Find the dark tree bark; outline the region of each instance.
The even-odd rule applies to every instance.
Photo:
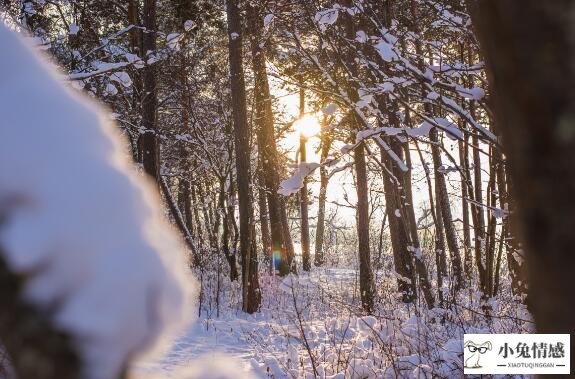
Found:
[[[435,207],[432,211],[435,216],[434,222],[436,231],[435,240],[436,259],[437,275],[437,285],[439,289],[438,293],[440,302],[442,304],[444,303],[443,282],[444,279],[447,275],[447,263],[445,251],[444,225],[441,206],[436,202]],[[438,184],[436,179],[435,182],[435,192],[438,193]],[[433,208],[433,203],[431,199],[430,202]]]
[[[518,224],[525,247],[529,277],[529,296],[538,331],[542,333],[575,333],[575,305],[572,281],[575,271],[573,220],[575,219],[575,163],[575,67],[572,59],[575,53],[572,17],[575,5],[569,0],[546,1],[526,0],[519,2],[508,0],[481,0],[468,3],[489,70],[497,125],[502,134],[505,152],[510,164],[518,215]]]
[[[371,263],[369,236],[369,199],[368,182],[365,153],[363,143],[358,143],[354,150],[354,161],[356,173],[356,186],[357,196],[356,219],[358,238],[358,253],[359,267],[360,295],[363,307],[366,312],[372,312],[374,307],[375,288],[373,278],[373,273]],[[355,38],[356,32],[354,21],[349,14],[344,14],[344,25],[347,38],[351,39]],[[358,69],[352,51],[347,51],[344,58],[349,68],[351,77],[355,79],[358,75]],[[360,130],[361,123],[354,109],[349,111],[348,118],[351,130],[356,132]],[[350,100],[354,103],[359,100],[358,92],[355,84],[350,77],[350,82],[347,89]],[[345,2],[347,6],[352,6],[352,2],[348,0]]]
[[[142,127],[144,131],[140,138],[139,145],[141,153],[140,154],[145,172],[157,183],[159,183],[160,175],[160,147],[158,139],[156,135],[157,131],[157,99],[156,76],[156,69],[154,64],[147,64],[143,69],[143,89],[141,101],[142,107]],[[145,28],[142,39],[142,58],[145,62],[147,59],[146,55],[148,51],[154,52],[156,48],[156,0],[145,0],[143,10],[143,27]]]
[[[143,34],[141,29],[136,26],[141,26],[139,14],[139,3],[135,0],[129,0],[127,10],[128,24],[134,26],[130,31],[130,44],[131,52],[142,58],[142,42]],[[141,124],[142,106],[142,90],[143,86],[142,75],[142,70],[133,69],[130,74],[133,82],[133,89],[131,97],[131,105],[134,111],[131,115],[131,121],[134,125]],[[131,137],[132,153],[134,161],[141,163],[143,162],[142,137],[139,133]]]
[[[435,226],[435,239],[434,243],[435,253],[435,257],[437,272],[437,280],[438,294],[440,305],[444,306],[443,281],[447,274],[447,262],[445,250],[444,228],[442,215],[440,206],[434,201],[434,189],[437,194],[437,177],[436,175],[434,185],[432,183],[429,166],[423,157],[423,155],[416,141],[415,144],[425,173],[428,186],[428,193],[430,204],[430,210]]]
[[[483,207],[479,204],[483,204],[483,199],[481,165],[481,159],[479,149],[479,140],[477,136],[473,136],[472,140],[474,145],[473,154],[474,191],[475,203],[471,205],[475,214],[474,221],[474,236],[476,261],[480,275],[484,277],[482,284],[482,289],[484,293],[487,293],[487,268],[484,259],[484,253],[486,235],[485,232],[485,220]]]
[[[468,285],[470,284],[473,272],[473,248],[471,243],[470,208],[468,199],[473,198],[473,193],[469,177],[470,173],[469,150],[469,135],[465,134],[462,140],[458,141],[458,147],[460,167],[461,202],[462,212],[464,261],[463,266],[465,275],[465,279]],[[471,61],[471,54],[466,54],[465,50],[466,44],[461,42],[460,49],[460,60],[465,63],[467,57],[469,64]],[[462,84],[472,89],[473,78],[468,75],[462,76]],[[466,124],[464,120],[460,120],[460,129],[465,130]],[[469,105],[465,103],[461,105],[463,109],[468,109]]]
[[[488,211],[485,246],[486,283],[486,295],[491,298],[494,294],[494,275],[496,260],[495,254],[496,220],[492,211]],[[496,175],[495,170],[494,153],[492,148],[490,148],[489,169],[489,180],[486,191],[487,195],[487,207],[490,209],[497,206],[496,201],[495,177]]]
[[[354,150],[354,160],[356,172],[357,202],[357,220],[358,242],[360,281],[360,294],[363,308],[368,312],[373,312],[375,291],[371,263],[369,237],[369,213],[368,190],[368,182],[364,148],[363,144],[359,144]]]
[[[392,248],[395,272],[400,276],[397,281],[400,294],[404,303],[410,303],[415,301],[417,297],[415,269],[413,259],[409,250],[410,242],[410,232],[404,220],[405,215],[401,213],[403,200],[405,197],[403,183],[404,174],[385,150],[381,147],[381,162],[386,166],[383,175],[386,209],[386,215],[389,221],[389,230]],[[379,97],[378,102],[380,111],[387,116],[390,123],[393,127],[399,127],[399,122],[395,112],[399,108],[392,100]],[[390,0],[386,0],[380,4],[383,23],[387,28],[391,25],[392,15],[392,4]],[[390,137],[383,137],[384,140],[398,157],[402,157],[402,151],[401,144],[396,140]],[[388,64],[376,56],[382,66]]]
[[[190,232],[193,236],[195,231],[194,226],[193,217],[191,207],[192,207],[191,202],[190,182],[185,179],[180,179],[179,183],[178,194],[178,206],[185,220],[185,224]]]
[[[232,221],[230,220],[231,216],[229,209],[230,208],[228,205],[228,209],[225,213],[222,232],[222,249],[230,268],[230,280],[235,282],[238,278],[238,275],[236,257],[235,251],[232,251],[231,247],[232,243],[232,235],[231,231],[232,229],[231,225]]]
[[[417,298],[416,273],[419,280],[419,287],[429,308],[433,307],[435,302],[432,292],[427,269],[422,259],[414,212],[411,179],[411,170],[403,171],[387,152],[382,149],[382,160],[389,169],[384,180],[384,187],[386,199],[386,211],[390,221],[390,229],[396,272],[403,277],[398,280],[398,286],[404,302],[412,302]],[[386,137],[385,141],[398,158],[406,161],[407,167],[411,167],[411,159],[407,143],[403,143],[393,137]],[[392,100],[387,104],[382,100],[379,108],[386,112],[391,125],[399,127],[398,110],[398,104]],[[406,123],[411,124],[409,111],[406,115]]]
[[[402,187],[405,189],[405,199],[403,203],[402,212],[407,217],[404,221],[409,227],[411,238],[410,252],[412,252],[414,256],[414,263],[419,282],[419,287],[426,303],[429,309],[433,308],[435,304],[434,297],[431,290],[431,285],[427,269],[423,260],[422,252],[418,236],[413,201],[411,170],[412,165],[408,142],[402,143],[405,153],[405,160],[407,165],[410,169],[404,174]]]
[[[461,177],[461,197],[463,232],[464,263],[464,269],[466,280],[469,281],[472,275],[472,271],[473,266],[471,252],[472,248],[471,243],[471,235],[470,230],[468,191],[467,181],[465,177]],[[460,164],[462,172],[466,175],[469,171],[468,144],[467,136],[463,141],[459,141],[458,146],[459,150]]]
[[[258,175],[259,186],[258,191],[259,218],[260,224],[261,236],[266,266],[271,270],[273,269],[272,265],[273,263],[272,240],[270,232],[269,213],[268,214],[267,197],[266,192],[264,186],[264,182],[263,173],[260,166],[260,169]]]
[[[309,222],[308,201],[308,196],[307,177],[303,179],[303,185],[300,191],[301,233],[302,264],[304,271],[310,271],[311,267],[310,250]],[[302,134],[300,137],[299,152],[300,150],[300,163],[303,164],[307,162],[306,151],[306,137]],[[300,117],[303,117],[305,113],[305,95],[304,88],[300,85],[299,94],[300,102],[299,106],[300,108]]]
[[[415,301],[417,297],[416,276],[419,280],[420,287],[427,305],[430,309],[434,304],[434,298],[432,294],[428,273],[424,263],[420,256],[421,252],[414,213],[410,172],[405,172],[400,169],[395,161],[382,148],[381,159],[389,169],[384,175],[384,188],[386,203],[386,212],[389,219],[390,232],[395,270],[402,277],[398,279],[398,288],[402,296],[402,301],[408,303]],[[385,140],[399,159],[407,159],[408,167],[411,163],[409,157],[403,153],[407,151],[406,146],[393,137],[385,137]]]
[[[230,76],[234,129],[237,180],[239,207],[240,233],[240,252],[242,259],[242,286],[243,301],[242,308],[245,312],[252,313],[256,312],[260,307],[261,297],[258,280],[257,260],[254,237],[253,210],[251,205],[250,176],[250,153],[245,86],[242,59],[242,36],[241,17],[237,0],[227,0],[227,7],[229,50]]]
[[[327,188],[329,180],[328,173],[326,168],[323,164],[320,168],[320,185],[318,201],[318,211],[315,243],[314,266],[320,266],[324,264],[325,259],[323,247],[324,243],[325,227],[325,208]],[[331,146],[332,140],[329,130],[327,130],[327,120],[324,115],[322,122],[321,135],[321,152],[320,161],[325,163]]]
[[[410,241],[409,231],[402,219],[401,209],[402,197],[401,188],[401,183],[398,178],[402,178],[404,173],[400,170],[386,152],[382,150],[381,155],[382,162],[384,162],[389,171],[384,172],[384,187],[386,206],[386,212],[389,223],[390,233],[395,271],[400,277],[398,280],[398,289],[402,296],[402,301],[406,303],[412,302],[416,299],[415,272],[413,260],[409,251]],[[393,140],[389,137],[384,138],[398,157],[402,156],[401,146],[398,141]]]
[[[191,206],[193,218],[195,226],[196,233],[195,237],[197,237],[199,245],[202,246],[204,245],[204,231],[201,224],[199,212],[199,204],[197,196],[195,185],[191,185]]]
[[[458,243],[456,233],[454,227],[445,178],[444,174],[440,170],[443,165],[439,146],[435,144],[440,144],[437,131],[434,127],[430,132],[430,139],[432,142],[431,148],[435,174],[435,185],[437,209],[441,214],[441,218],[445,235],[445,239],[450,255],[454,289],[457,291],[461,289],[463,285],[462,266]]]
[[[285,261],[282,257],[282,264],[280,264],[280,275],[284,276],[290,273],[297,274],[297,269],[295,259],[295,254],[287,216],[287,206],[285,198],[280,198],[280,213],[283,238],[285,242]]]
[[[237,235],[235,235],[236,230],[235,215],[235,206],[234,202],[235,194],[235,187],[234,182],[233,173],[230,169],[228,180],[229,180],[229,187],[226,206],[225,218],[223,228],[223,237],[222,235],[224,253],[230,267],[230,278],[232,282],[238,279],[237,262],[237,256],[236,252],[237,248]]]
[[[226,207],[226,177],[224,177],[219,179],[220,183],[218,202],[216,213],[215,221],[213,225],[214,245],[216,254],[220,254],[217,242],[217,238],[220,222],[222,223],[221,249],[229,265],[230,271],[230,280],[233,281],[237,280],[238,275],[235,256],[230,249],[230,241],[231,239],[229,219],[231,216],[229,203]]]
[[[438,137],[437,128],[433,128],[430,132],[429,136],[431,141],[432,158],[434,163],[436,198],[437,207],[441,214],[445,239],[449,251],[453,276],[454,289],[457,291],[462,288],[463,283],[462,278],[462,268],[461,259],[452,217],[445,179],[440,170],[442,163],[440,148],[441,143]],[[423,51],[420,41],[415,41],[416,53],[420,57],[419,61],[420,66],[424,67]],[[414,20],[418,20],[418,15],[415,1],[410,0],[411,14]],[[433,117],[432,107],[430,103],[424,103],[424,109],[428,116]],[[412,26],[414,32],[419,35],[419,26],[416,21]],[[426,92],[422,87],[422,95]]]
[[[215,254],[218,250],[218,246],[217,239],[214,233],[212,226],[214,222],[211,216],[210,206],[207,202],[208,196],[207,198],[206,193],[203,189],[202,183],[200,181],[196,181],[195,185],[196,185],[198,191],[199,199],[202,199],[201,203],[201,210],[203,218],[204,228],[207,236],[208,242],[210,248],[209,252]]]
[[[196,248],[194,244],[192,235],[187,227],[185,218],[183,214],[179,208],[177,202],[172,195],[166,182],[164,178],[160,178],[160,183],[159,181],[160,188],[163,193],[169,208],[170,212],[188,247],[189,247],[192,254],[193,262],[195,266],[199,266],[199,256]]]
[[[516,236],[517,226],[516,228],[517,215],[514,197],[509,195],[512,191],[512,184],[509,179],[508,175],[508,170],[503,168],[505,166],[501,152],[498,152],[501,162],[497,171],[498,190],[500,198],[500,206],[503,210],[507,207],[508,216],[503,219],[503,235],[509,274],[511,279],[513,294],[522,297],[527,297],[527,275],[525,265],[521,264],[524,254],[520,242]],[[527,302],[528,298],[523,300]]]
[[[289,274],[293,258],[293,247],[287,222],[286,210],[278,193],[280,178],[280,172],[274,128],[274,122],[270,92],[266,68],[265,53],[261,38],[263,34],[263,17],[260,6],[254,4],[248,7],[248,18],[251,34],[252,68],[254,73],[255,87],[254,91],[257,132],[257,137],[259,158],[267,196],[272,250],[272,254],[280,257],[279,271],[281,276]]]

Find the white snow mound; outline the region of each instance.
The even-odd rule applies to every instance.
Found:
[[[158,336],[185,324],[194,313],[195,282],[187,273],[186,252],[177,236],[165,220],[153,188],[137,175],[127,160],[125,148],[104,115],[92,104],[64,87],[63,78],[42,62],[22,38],[0,25],[0,44],[2,51],[0,66],[0,211],[4,221],[0,227],[0,244],[10,268],[29,277],[24,291],[27,299],[41,309],[55,307],[54,322],[69,333],[79,346],[86,369],[83,376],[93,379],[116,377],[127,358],[158,346]]]

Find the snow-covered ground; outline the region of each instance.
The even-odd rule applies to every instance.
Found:
[[[179,373],[182,369],[194,364],[197,358],[218,358],[222,355],[236,359],[240,366],[235,368],[241,372],[253,374],[257,372],[252,364],[255,355],[244,333],[258,327],[258,320],[246,315],[235,317],[224,317],[214,320],[203,318],[196,323],[188,332],[177,341],[170,352],[161,361],[144,362],[136,365],[136,372],[140,372],[152,374],[161,374],[165,377],[179,377]]]
[[[257,378],[405,378],[462,377],[462,332],[525,332],[532,327],[525,309],[510,300],[492,299],[492,314],[497,314],[498,318],[486,319],[476,307],[468,307],[478,301],[473,294],[461,294],[459,303],[448,310],[440,309],[428,310],[422,306],[406,305],[396,300],[392,276],[379,271],[378,308],[373,316],[362,315],[356,288],[357,274],[355,270],[335,269],[315,269],[311,272],[285,278],[265,276],[261,278],[263,296],[262,311],[251,316],[239,311],[237,287],[225,287],[220,299],[220,317],[216,317],[214,309],[204,309],[198,322],[176,342],[171,352],[160,361],[141,362],[135,366],[138,373],[160,373],[164,377],[176,377],[181,369],[194,365],[198,357],[217,360],[222,352],[236,359],[236,374],[250,374]]]

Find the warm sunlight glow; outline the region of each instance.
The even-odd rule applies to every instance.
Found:
[[[293,129],[305,137],[308,138],[312,137],[316,135],[320,132],[321,128],[320,124],[318,120],[315,116],[309,115],[304,115],[303,117],[295,121],[293,125]]]

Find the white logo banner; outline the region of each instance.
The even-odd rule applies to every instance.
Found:
[[[464,334],[464,374],[570,374],[570,334]]]

